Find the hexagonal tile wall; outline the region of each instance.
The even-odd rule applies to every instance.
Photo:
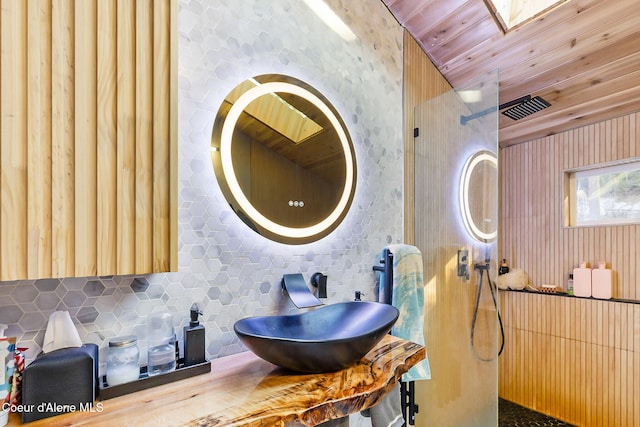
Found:
[[[7,334],[18,336],[21,344],[30,347],[26,357],[31,360],[40,350],[48,316],[55,310],[68,310],[83,340],[101,345],[101,356],[111,336],[132,333],[145,337],[147,315],[161,310],[172,313],[177,334],[180,338],[192,303],[197,301],[203,313],[209,359],[245,350],[233,333],[233,323],[241,317],[297,311],[279,287],[283,273],[302,273],[307,281],[316,270],[328,275],[328,303],[353,299],[355,289],[365,292],[366,298],[374,299],[375,276],[372,270],[385,244],[402,242],[402,183],[403,157],[402,128],[402,29],[379,0],[331,0],[327,1],[360,38],[348,43],[327,28],[304,3],[297,0],[220,0],[214,1],[180,0],[178,22],[178,272],[162,274],[52,279],[0,283],[0,322],[10,325]],[[354,143],[358,172],[354,203],[341,225],[328,236],[310,245],[288,245],[272,242],[254,233],[233,213],[218,187],[210,160],[211,133],[216,111],[229,91],[245,78],[266,73],[289,74],[314,86],[327,97],[343,117]]]

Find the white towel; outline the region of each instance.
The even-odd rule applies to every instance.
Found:
[[[81,347],[82,343],[77,330],[70,316],[68,311],[55,311],[50,315],[43,342],[43,352],[47,353],[58,349],[72,347]]]
[[[401,405],[400,386],[397,382],[394,387],[385,395],[379,403],[369,409],[372,427],[402,427],[405,423],[402,413]]]

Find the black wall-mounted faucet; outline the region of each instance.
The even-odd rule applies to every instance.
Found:
[[[317,288],[317,298],[327,298],[327,275],[317,272],[312,275],[311,280],[312,285]]]
[[[306,308],[318,306],[323,304],[317,297],[313,295],[311,291],[306,285],[303,275],[298,273],[296,274],[284,274],[281,282],[281,286],[287,293],[289,297],[296,307],[301,308]]]

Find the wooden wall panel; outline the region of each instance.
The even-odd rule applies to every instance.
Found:
[[[176,72],[177,6],[168,0],[111,1],[45,0],[2,0],[0,38],[0,163],[2,167],[0,182],[0,280],[160,272],[177,268],[177,205],[175,201],[177,186],[177,124]]]
[[[52,245],[52,277],[63,277],[74,274],[75,256],[74,219],[75,221],[74,198],[69,196],[73,194],[75,178],[74,137],[75,95],[74,57],[73,40],[74,34],[73,5],[72,0],[60,0],[52,3],[52,37],[51,46],[52,68],[51,72],[52,88],[52,155],[51,159],[52,171],[51,179]],[[0,275],[3,279],[15,277],[2,269]],[[47,277],[46,272],[36,273],[27,277]],[[3,137],[0,143],[3,147],[6,141]]]
[[[135,180],[135,238],[136,246],[135,271],[139,273],[152,270],[151,249],[153,245],[153,223],[145,212],[153,212],[153,160],[154,156],[153,147],[153,115],[154,111],[153,84],[154,55],[150,54],[144,55],[136,54],[135,108],[136,112],[135,144],[136,150],[135,156],[136,162],[135,169],[136,173]],[[135,52],[144,52],[153,53],[153,37],[154,33],[153,22],[153,6],[150,0],[136,0]]]
[[[117,192],[119,200],[117,208],[117,269],[125,271],[134,271],[135,263],[135,145],[131,142],[135,141],[135,81],[136,77],[135,62],[135,3],[128,0],[118,0],[117,7],[117,34],[121,36],[117,40],[117,169],[118,173],[117,182]]]
[[[75,103],[76,107],[74,120],[75,132],[75,143],[74,147],[75,161],[75,194],[73,195],[75,204],[75,265],[74,276],[89,276],[97,274],[97,254],[95,242],[97,242],[97,204],[96,200],[97,182],[97,109],[96,102],[97,88],[96,39],[97,17],[95,2],[77,1],[75,5],[74,15],[75,23],[74,47],[75,51]]]
[[[26,214],[27,198],[27,137],[27,84],[16,85],[16,81],[23,80],[27,73],[27,3],[20,0],[3,0],[0,18],[0,94],[2,101],[0,105],[0,139],[8,142],[0,146],[0,166],[2,170],[0,181],[1,206],[0,219],[0,270],[11,276],[25,276],[27,272],[27,231],[28,227]],[[22,144],[15,144],[19,140]]]
[[[513,267],[525,269],[534,285],[553,284],[560,286],[564,285],[571,270],[583,260],[595,265],[599,261],[607,261],[614,272],[613,298],[640,299],[640,284],[636,276],[636,265],[640,263],[640,252],[635,251],[640,225],[627,225],[603,227],[563,227],[563,170],[631,158],[640,154],[640,112],[626,116],[510,147],[501,150],[500,163],[502,173],[501,192],[502,207],[500,226],[501,235],[499,252],[501,256],[508,259]]]
[[[416,426],[496,425],[497,411],[496,375],[498,363],[494,356],[497,346],[496,312],[486,285],[481,297],[474,334],[474,347],[469,346],[478,284],[478,274],[472,273],[469,281],[457,276],[457,249],[469,249],[475,259],[473,242],[456,220],[458,216],[451,189],[457,185],[457,175],[453,171],[460,167],[460,153],[466,152],[478,129],[474,126],[464,127],[449,126],[460,121],[460,115],[469,113],[453,93],[448,83],[413,39],[405,32],[404,45],[404,189],[404,241],[420,247],[424,261],[425,295],[424,307],[425,339],[432,375],[431,381],[416,381],[416,401],[421,410],[416,416]],[[414,138],[413,129],[420,126],[420,137]],[[414,166],[415,158],[419,159],[418,166]],[[419,119],[413,119],[416,111]]]
[[[451,87],[411,35],[405,29],[403,52],[404,56],[403,87],[404,171],[404,233],[405,243],[413,244],[415,226],[414,207],[414,139],[413,135],[414,123],[414,108],[429,99],[451,90]]]
[[[27,199],[35,208],[28,211],[28,245],[29,251],[27,255],[28,275],[33,275],[40,271],[47,276],[51,276],[51,193],[49,185],[51,178],[51,116],[51,65],[51,50],[46,48],[51,39],[51,2],[30,0],[27,4],[28,26],[27,44],[32,47],[28,51],[28,64],[39,64],[28,68],[27,103],[29,123],[27,129],[28,170],[40,170],[40,174],[28,180]]]
[[[99,275],[106,274],[102,272],[117,271],[116,254],[117,206],[116,121],[116,85],[117,43],[113,42],[117,36],[116,2],[112,0],[98,0],[97,5],[100,18],[98,22],[97,59],[97,97],[98,113],[97,155],[100,160],[97,165],[97,239],[102,242],[101,255],[98,259],[97,270]]]
[[[501,308],[506,332],[506,346],[499,365],[499,396],[579,426],[640,426],[640,411],[637,404],[640,392],[640,304],[514,292],[501,292]],[[501,176],[501,210],[499,252],[515,267],[527,272],[533,284],[551,283],[560,286],[567,280],[568,274],[582,259],[592,263],[602,260],[609,262],[614,272],[614,298],[640,300],[640,283],[636,277],[640,254],[637,248],[640,225],[563,228],[563,170],[635,157],[640,153],[640,112],[502,149],[500,158]]]
[[[177,81],[177,74],[172,79],[171,68],[171,61],[172,7],[177,7],[175,1],[167,0],[156,0],[153,7],[154,19],[153,35],[154,47],[153,92],[154,96],[153,109],[153,163],[152,167],[153,183],[153,219],[152,230],[154,251],[151,255],[154,271],[165,271],[170,268],[172,252],[161,249],[171,247],[170,238],[171,200],[166,189],[171,187],[171,154],[170,149],[171,127],[177,124],[171,122],[171,85]]]
[[[640,421],[640,412],[637,407],[640,369],[640,305],[616,302],[511,292],[503,292],[500,300],[505,328],[506,345],[499,366],[499,380],[500,396],[578,426],[637,426]]]

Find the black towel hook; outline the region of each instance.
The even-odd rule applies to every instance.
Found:
[[[415,402],[415,381],[408,382],[400,381],[401,396],[400,397],[403,416],[407,425],[415,425],[415,414],[419,412],[419,406]],[[393,254],[388,248],[384,248],[382,253],[381,266],[373,266],[373,270],[385,273],[383,286],[384,294],[384,303],[392,306],[393,280]]]

